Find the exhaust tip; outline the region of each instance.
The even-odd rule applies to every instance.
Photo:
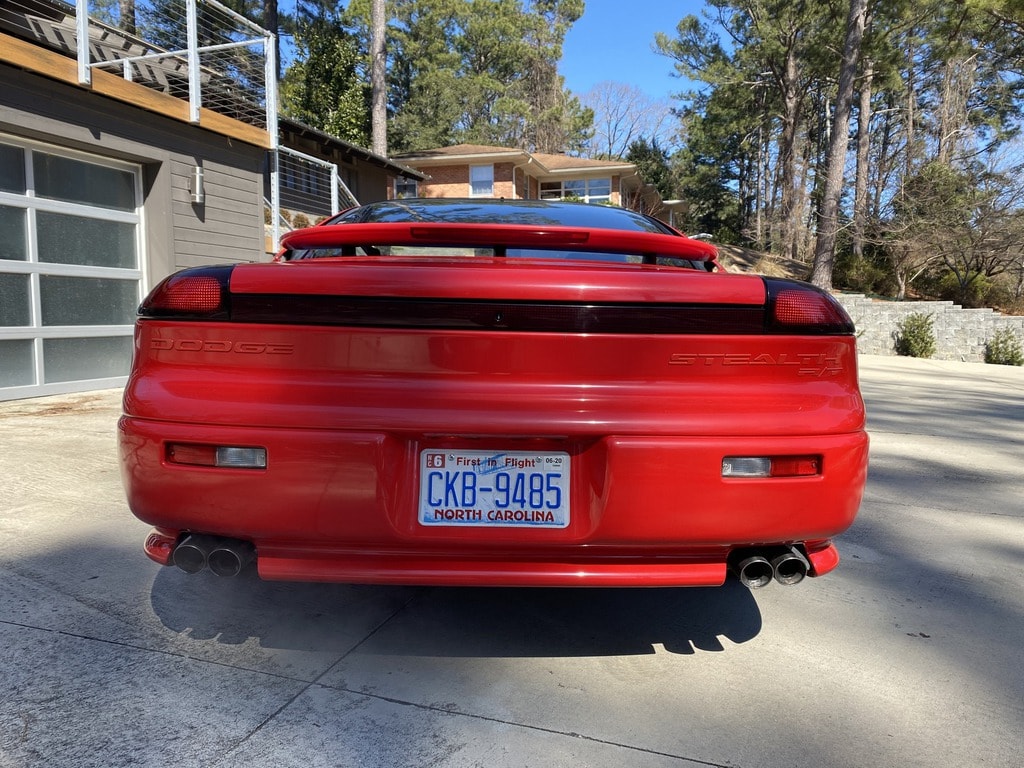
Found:
[[[215,548],[211,551],[207,559],[207,563],[211,571],[215,574],[222,577],[236,577],[255,557],[255,550],[251,543],[241,541],[229,541]]]
[[[184,538],[174,549],[171,557],[173,564],[183,571],[190,574],[198,573],[206,567],[211,543],[202,536],[190,535]]]
[[[771,563],[774,573],[775,580],[782,585],[792,585],[800,583],[806,577],[810,567],[808,560],[796,547],[790,547],[773,557]]]
[[[736,567],[737,574],[742,584],[751,590],[761,588],[770,583],[775,572],[771,563],[764,557],[760,555],[751,555],[740,561]]]

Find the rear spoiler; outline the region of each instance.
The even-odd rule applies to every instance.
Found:
[[[407,222],[403,223],[342,224],[324,225],[293,231],[282,238],[282,248],[287,250],[368,246],[431,246],[446,247],[469,246],[494,249],[497,256],[509,247],[518,248],[553,249],[650,255],[713,262],[717,257],[717,249],[712,244],[682,236],[656,233],[601,229],[585,229],[560,226]]]

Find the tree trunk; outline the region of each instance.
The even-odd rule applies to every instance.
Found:
[[[832,133],[828,152],[827,173],[821,208],[819,214],[818,233],[811,282],[821,288],[831,291],[836,239],[839,227],[839,209],[844,177],[844,169],[849,137],[849,125],[855,78],[865,24],[867,0],[850,0],[850,8],[847,22]]]
[[[279,15],[278,0],[263,0],[263,28],[275,35],[274,41],[276,68],[276,78],[280,82],[282,69],[279,28]]]
[[[885,96],[880,139],[877,143],[877,149],[875,153],[873,184],[869,184],[871,191],[869,195],[870,201],[868,216],[870,220],[877,221],[881,218],[882,200],[888,181],[898,162],[898,151],[892,151],[899,129],[896,123],[896,95],[890,91]]]
[[[798,73],[795,53],[791,48],[787,56],[783,81],[783,103],[782,130],[779,143],[780,184],[781,188],[780,207],[780,244],[783,256],[796,259],[797,255],[797,230],[798,214],[796,207],[796,140],[800,114],[801,100],[798,88]]]
[[[916,157],[915,145],[916,141],[916,103],[917,95],[916,88],[915,67],[916,49],[911,38],[907,52],[906,98],[905,111],[905,160],[904,177],[909,178],[913,175]]]
[[[129,34],[134,35],[137,33],[136,15],[136,9],[135,0],[119,0],[119,21],[120,29]]]
[[[376,155],[387,157],[387,117],[386,100],[387,94],[386,69],[385,28],[386,23],[385,0],[373,0],[371,10],[371,77],[372,109],[371,116],[372,150]]]
[[[856,172],[852,230],[852,248],[854,257],[859,260],[863,258],[866,226],[868,215],[868,181],[870,138],[871,106],[873,71],[873,63],[868,59],[864,64],[859,98],[857,142],[856,155]]]

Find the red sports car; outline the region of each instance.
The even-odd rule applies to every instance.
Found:
[[[144,551],[159,564],[232,576],[252,564],[265,579],[435,585],[719,586],[730,571],[751,588],[826,573],[839,562],[832,539],[853,522],[865,484],[868,446],[852,322],[832,296],[802,282],[720,271],[714,246],[685,237],[657,220],[622,209],[556,201],[394,200],[351,209],[322,225],[289,233],[277,263],[190,268],[164,279],[141,304],[119,438],[123,478],[131,511],[154,527]]]

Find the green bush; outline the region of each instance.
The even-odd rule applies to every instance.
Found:
[[[891,272],[882,265],[869,258],[856,258],[851,255],[847,255],[838,259],[834,276],[834,283],[844,289],[871,295],[894,295],[895,287]]]
[[[985,362],[990,364],[1024,366],[1024,355],[1020,341],[1011,329],[1005,328],[996,332],[992,338],[987,342],[985,352]]]
[[[973,308],[992,306],[989,297],[993,290],[993,280],[984,274],[973,273],[969,276],[970,280],[965,293],[954,272],[947,271],[935,276],[929,283],[932,293],[942,299],[949,300],[966,307]]]
[[[936,341],[933,329],[933,320],[931,314],[919,313],[911,313],[898,324],[895,339],[895,349],[898,355],[920,358],[929,358],[934,354]]]

